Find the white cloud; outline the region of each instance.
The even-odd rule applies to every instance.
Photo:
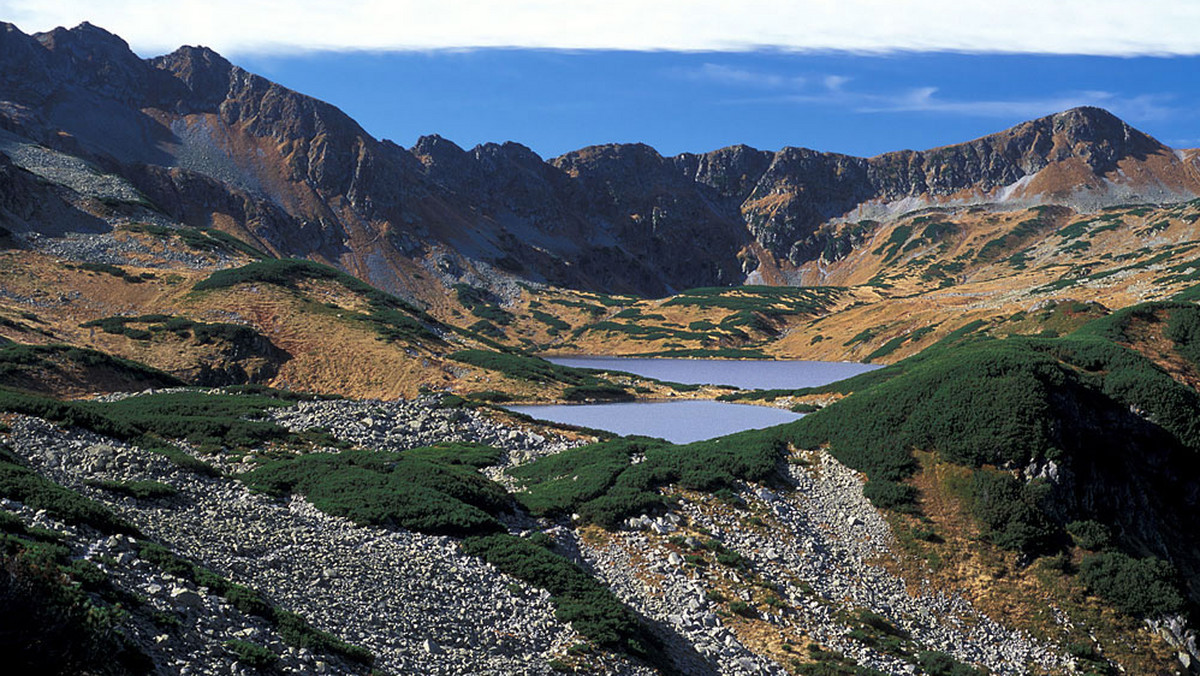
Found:
[[[806,78],[798,76],[786,76],[773,73],[743,69],[714,63],[706,63],[698,68],[683,72],[684,77],[689,79],[706,81],[729,85],[753,87],[771,89],[802,88],[806,83]]]
[[[317,50],[411,50],[492,47],[712,51],[736,51],[767,47],[785,50],[938,51],[1124,55],[1147,54],[1200,54],[1200,2],[1187,0],[951,0],[598,0],[173,0],[0,0],[0,17],[29,32],[88,21],[119,34],[144,56],[170,50],[181,44],[204,44],[227,54],[295,52]]]
[[[850,94],[841,101],[859,112],[874,113],[911,112],[930,112],[985,117],[1012,118],[1033,118],[1080,106],[1102,107],[1123,118],[1142,122],[1166,117],[1174,112],[1166,96],[1144,95],[1125,97],[1107,91],[1091,91],[1069,92],[1039,98],[999,99],[947,99],[939,97],[937,87],[919,87],[896,94]]]

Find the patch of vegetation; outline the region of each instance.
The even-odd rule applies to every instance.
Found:
[[[274,666],[278,660],[278,656],[268,649],[255,643],[238,639],[232,639],[226,641],[223,645],[238,661],[256,670],[268,669]]]
[[[592,642],[609,649],[620,650],[672,671],[666,661],[661,647],[652,634],[641,625],[636,616],[605,587],[570,561],[529,540],[502,533],[493,535],[468,538],[462,542],[463,553],[482,558],[503,571],[527,583],[548,591],[556,608],[555,615],[560,621],[567,622]]]
[[[885,262],[892,260],[900,251],[901,247],[909,240],[912,235],[912,227],[910,223],[905,225],[899,225],[894,228],[887,241],[872,251],[872,255],[882,255]]]
[[[59,372],[71,368],[105,370],[110,376],[121,377],[135,381],[141,381],[152,387],[171,387],[183,385],[183,382],[171,375],[140,363],[85,348],[56,344],[44,345],[12,344],[0,346],[0,385],[19,388],[28,387],[31,374],[38,372]]]
[[[139,500],[151,500],[171,497],[178,494],[178,489],[170,485],[161,482],[148,480],[140,481],[98,481],[87,482],[90,485],[111,492],[129,496]]]
[[[917,492],[915,488],[909,485],[887,480],[869,481],[864,487],[863,494],[876,507],[901,511],[911,511],[916,500]]]
[[[947,653],[936,651],[920,651],[917,656],[917,663],[924,672],[930,676],[985,676],[985,672],[960,662]]]
[[[426,533],[462,536],[496,532],[503,529],[492,515],[511,509],[512,501],[504,489],[480,475],[476,469],[499,461],[500,451],[489,447],[462,445],[447,445],[396,453],[345,451],[336,454],[314,453],[266,463],[241,477],[248,485],[275,495],[301,494],[321,511],[352,519],[357,523],[402,528]]]
[[[500,325],[508,325],[513,321],[514,315],[500,307],[500,299],[485,289],[459,283],[452,287],[459,303],[475,316],[483,320]]]
[[[0,653],[5,656],[5,670],[22,674],[96,674],[100,676],[149,673],[154,669],[151,660],[126,639],[122,631],[125,611],[103,599],[112,590],[104,573],[87,561],[71,561],[66,547],[13,532],[6,527],[0,537],[0,606]]]
[[[664,303],[662,307],[679,306],[708,310],[716,308],[731,310],[735,312],[744,311],[759,313],[765,317],[777,317],[802,314],[813,315],[825,311],[844,293],[844,289],[837,287],[779,287],[749,285],[733,288],[714,287],[690,289],[671,298]]]
[[[69,524],[86,525],[109,534],[124,533],[135,533],[136,529],[102,504],[52,482],[26,466],[18,457],[0,444],[0,496],[25,504],[34,509],[43,509],[57,519]]]
[[[720,359],[771,359],[770,355],[756,348],[697,348],[695,349],[672,349],[634,355],[641,357],[677,358]]]
[[[190,581],[197,585],[207,587],[211,592],[223,597],[232,605],[242,612],[264,618],[273,624],[285,642],[293,646],[316,652],[336,654],[353,661],[368,665],[374,662],[374,655],[365,649],[345,642],[333,635],[313,627],[301,616],[273,605],[257,591],[232,582],[209,570],[177,555],[159,544],[144,541],[139,547],[139,557],[155,565],[166,572]]]
[[[563,394],[563,399],[570,402],[610,402],[633,401],[636,397],[623,387],[606,385],[592,385],[590,386],[578,386],[568,387]]]
[[[208,344],[219,341],[239,345],[246,344],[261,336],[254,328],[243,325],[224,323],[205,323],[182,317],[162,314],[150,314],[138,316],[116,316],[93,320],[80,324],[84,328],[96,327],[107,333],[124,336],[137,340],[150,340],[157,335],[170,333],[180,338],[194,337],[198,344]],[[132,325],[145,325],[144,329]]]
[[[461,350],[448,355],[450,359],[488,370],[499,372],[513,379],[539,383],[559,383],[574,386],[598,386],[611,384],[596,376],[591,370],[574,368],[557,365],[543,359],[533,356],[484,350]]]
[[[83,262],[76,264],[64,264],[67,269],[107,274],[121,279],[127,283],[141,283],[149,279],[155,279],[154,273],[147,272],[136,275],[129,273],[121,267],[114,265],[102,263]]]
[[[1180,612],[1186,605],[1174,567],[1167,562],[1154,557],[1138,559],[1117,551],[1111,551],[1086,556],[1080,565],[1080,579],[1090,591],[1114,604],[1121,612],[1137,617],[1153,617]]]
[[[374,288],[368,284],[335,268],[306,260],[294,259],[268,259],[254,262],[242,267],[220,270],[194,285],[192,291],[201,292],[229,288],[242,284],[268,284],[293,289],[297,283],[304,280],[327,280],[337,282],[345,288],[366,298],[370,307],[370,313],[354,316],[376,331],[382,340],[393,342],[426,340],[440,343],[442,339],[428,327],[432,326],[447,329],[427,313],[402,299]]]
[[[555,316],[540,310],[533,309],[530,314],[536,320],[548,326],[547,333],[552,336],[556,336],[563,332],[571,329],[571,325]]]
[[[777,427],[770,430],[750,430],[725,437],[676,446],[659,440],[640,438],[591,445],[539,460],[511,472],[525,483],[525,491],[515,497],[535,513],[558,512],[579,514],[583,519],[608,528],[616,527],[626,517],[661,508],[664,503],[658,488],[672,483],[688,489],[712,492],[722,488],[734,488],[739,481],[767,481],[776,477],[786,442],[780,436]],[[643,456],[642,462],[632,463],[634,453]]]
[[[1066,530],[1078,546],[1086,550],[1099,551],[1108,547],[1112,541],[1110,528],[1095,520],[1071,521],[1066,526]]]
[[[202,251],[229,251],[260,259],[269,258],[267,254],[234,236],[216,229],[203,229],[187,227],[171,228],[155,224],[143,223],[135,223],[123,227],[127,231],[144,233],[163,238],[175,237],[191,248]]]

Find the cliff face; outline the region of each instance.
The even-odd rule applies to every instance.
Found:
[[[1080,108],[1026,123],[968,143],[921,152],[903,151],[867,159],[794,148],[771,152],[740,146],[667,158],[642,144],[592,146],[546,161],[518,143],[486,144],[467,151],[438,136],[423,137],[411,150],[372,137],[340,110],[240,69],[209,49],[188,46],[149,61],[138,58],[121,39],[89,24],[28,36],[6,23],[0,33],[0,127],[51,148],[81,157],[130,180],[153,204],[192,225],[226,228],[279,255],[310,257],[334,263],[389,290],[411,290],[413,274],[425,267],[446,281],[467,276],[485,279],[500,273],[577,288],[657,296],[691,286],[740,284],[763,252],[774,266],[797,266],[819,255],[813,235],[832,222],[885,217],[929,205],[988,202],[1020,206],[1050,202],[1085,208],[1132,201],[1176,201],[1200,194],[1198,165],[1100,109]]]

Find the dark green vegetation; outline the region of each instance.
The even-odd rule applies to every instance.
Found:
[[[628,390],[601,377],[599,371],[561,366],[534,356],[483,350],[460,350],[449,355],[451,359],[503,374],[515,380],[543,384],[560,384],[566,386],[562,397],[568,401],[628,401],[635,397]]]
[[[607,588],[567,559],[529,540],[502,533],[468,538],[463,541],[462,548],[465,553],[482,558],[505,572],[534,586],[548,590],[557,618],[572,625],[576,630],[600,646],[634,655],[660,667],[667,668],[660,645],[641,624],[636,615],[618,601]]]
[[[137,275],[131,274],[119,266],[102,263],[96,263],[85,262],[76,264],[63,264],[67,269],[98,273],[111,275],[128,283],[142,283],[149,279],[155,279],[155,274],[148,272]]]
[[[1086,556],[1080,566],[1080,579],[1092,592],[1109,600],[1123,613],[1141,617],[1153,617],[1169,613],[1177,613],[1185,609],[1186,602],[1179,588],[1177,571],[1167,562],[1153,557],[1139,559],[1120,552],[1111,551]]]
[[[64,401],[48,397],[0,389],[0,410],[40,417],[53,422],[79,427],[160,453],[187,469],[207,474],[215,474],[217,470],[177,448],[169,440],[186,440],[199,445],[202,450],[247,450],[276,442],[306,444],[319,441],[328,444],[329,438],[293,434],[272,422],[252,419],[270,408],[291,405],[304,395],[277,392],[262,387],[245,387],[214,394],[198,392],[170,392],[142,395],[111,402],[85,401]]]
[[[179,491],[172,486],[158,481],[97,481],[87,484],[113,493],[125,495],[141,500],[151,500],[175,496]]]
[[[258,670],[270,668],[278,661],[278,657],[268,649],[254,643],[238,639],[232,639],[225,642],[224,646],[240,662]]]
[[[211,228],[205,229],[186,227],[173,228],[147,223],[135,223],[124,227],[126,231],[143,233],[162,238],[176,238],[193,249],[201,251],[222,251],[241,254],[260,259],[270,257],[260,250],[225,232]]]
[[[285,288],[294,288],[300,282],[307,280],[318,281],[322,280],[333,281],[366,299],[370,308],[368,313],[349,312],[350,319],[364,322],[379,334],[379,338],[388,342],[414,342],[422,340],[438,342],[442,340],[430,327],[445,329],[437,320],[407,301],[379,290],[335,268],[310,261],[295,259],[267,259],[236,268],[220,270],[194,285],[193,291],[200,292],[229,288],[241,284],[269,284]]]
[[[134,528],[102,504],[82,496],[47,479],[28,467],[7,448],[0,444],[0,496],[25,504],[33,509],[42,509],[63,522],[90,526],[102,532],[113,534],[136,532]]]
[[[671,483],[690,489],[711,491],[734,486],[738,480],[766,481],[772,479],[781,460],[784,443],[777,428],[770,430],[752,430],[720,438],[679,446],[648,438],[626,438],[570,450],[509,471],[524,483],[526,490],[516,496],[534,514],[562,514],[575,512],[585,519],[605,527],[615,527],[626,517],[665,506],[664,499],[657,489]],[[634,464],[633,455],[644,455],[644,461]]]
[[[41,390],[47,387],[44,381],[69,379],[96,380],[132,385],[136,383],[141,387],[169,387],[183,385],[182,381],[166,373],[139,363],[86,348],[63,345],[32,345],[15,343],[0,346],[0,387]]]
[[[260,334],[252,328],[244,325],[224,323],[209,323],[199,322],[182,317],[160,314],[152,314],[137,316],[117,316],[89,321],[81,325],[85,328],[96,327],[107,333],[125,336],[135,340],[152,340],[155,336],[169,333],[181,338],[194,338],[198,344],[208,344],[219,341],[237,344],[245,344],[259,338]],[[135,325],[144,325],[143,329]]]
[[[395,453],[347,451],[336,454],[312,454],[267,463],[242,477],[250,486],[278,495],[300,493],[321,510],[365,524],[398,527],[428,533],[462,536],[500,531],[501,527],[492,514],[512,510],[512,500],[503,488],[481,476],[475,469],[498,462],[500,452],[489,447],[448,445]]]
[[[487,290],[465,284],[457,284],[452,287],[458,300],[470,313],[480,319],[495,325],[509,325],[515,317],[510,313],[502,308],[500,299]]]
[[[186,559],[155,543],[145,542],[140,547],[139,556],[169,573],[207,588],[213,593],[221,596],[243,613],[261,617],[272,623],[284,641],[293,646],[314,651],[340,655],[350,660],[370,665],[374,660],[374,655],[365,649],[345,642],[329,633],[314,628],[301,616],[273,605],[260,593],[250,588],[232,582],[213,572]]]
[[[0,615],[0,654],[4,655],[6,672],[23,674],[139,674],[153,671],[149,658],[128,642],[120,629],[125,615],[118,597],[103,571],[87,561],[71,560],[69,550],[47,534],[34,529],[26,529],[19,518],[0,510]],[[0,472],[10,463],[8,459],[0,459]],[[69,509],[63,518],[70,522]],[[8,483],[0,478],[0,486]]]

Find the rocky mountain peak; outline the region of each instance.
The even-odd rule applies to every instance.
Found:
[[[159,57],[150,61],[153,66],[172,75],[187,87],[191,95],[199,99],[202,104],[213,105],[218,104],[227,97],[230,87],[230,77],[235,68],[229,61],[210,48],[199,46],[183,46],[170,54]]]

